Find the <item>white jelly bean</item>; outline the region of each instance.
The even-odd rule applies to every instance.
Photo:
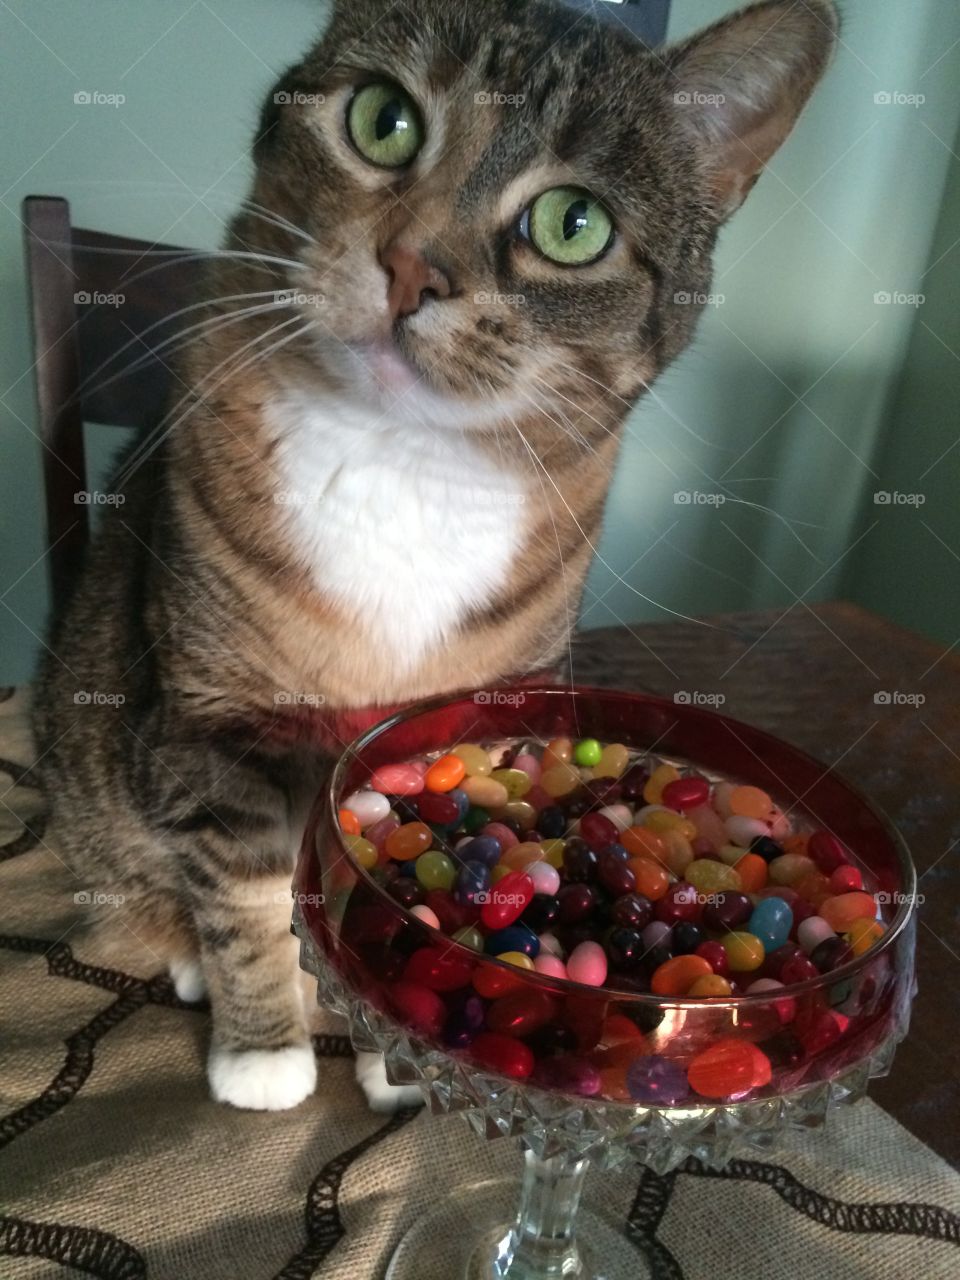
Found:
[[[556,956],[562,957],[563,953],[563,949],[558,939],[551,932],[545,932],[539,936],[541,947],[541,952],[547,951]]]
[[[732,815],[725,819],[724,825],[728,836],[734,843],[747,849],[754,838],[769,835],[769,828],[767,824],[759,820],[739,815]]]
[[[440,922],[438,917],[434,911],[429,907],[423,904],[417,904],[411,908],[410,914],[418,919],[423,923],[436,929],[440,929]]]
[[[553,896],[557,893],[560,887],[560,875],[558,870],[548,862],[542,861],[536,861],[525,866],[523,870],[533,881],[535,893]]]
[[[630,808],[624,804],[613,804],[599,809],[598,813],[607,818],[616,826],[619,831],[623,831],[633,823],[634,819]]]
[[[390,811],[390,804],[387,796],[378,791],[370,790],[360,790],[353,793],[343,801],[343,807],[351,811],[356,817],[362,829],[369,827],[386,816]]]
[[[835,936],[835,931],[826,920],[816,915],[802,921],[797,929],[797,942],[805,953],[809,955],[820,943]]]

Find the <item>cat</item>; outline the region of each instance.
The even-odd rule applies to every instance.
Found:
[[[309,800],[339,746],[392,705],[554,668],[566,655],[627,412],[690,340],[709,287],[715,237],[788,133],[827,64],[838,30],[831,0],[766,0],[666,49],[650,51],[624,32],[546,1],[338,0],[323,39],[268,93],[254,147],[254,183],[208,273],[210,323],[198,324],[177,358],[182,397],[121,463],[115,483],[125,502],[109,508],[43,659],[34,711],[40,770],[53,806],[51,833],[75,878],[124,897],[105,928],[137,939],[169,972],[183,1000],[211,999],[210,1088],[214,1099],[246,1109],[292,1108],[313,1092],[316,1076],[290,928],[290,875]],[[362,1056],[357,1073],[374,1106],[389,1108],[409,1095],[389,1088],[377,1058]]]

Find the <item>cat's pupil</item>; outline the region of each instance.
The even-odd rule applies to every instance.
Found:
[[[573,203],[568,206],[563,219],[563,236],[565,240],[570,240],[587,225],[588,220],[587,213],[587,202],[582,200]]]
[[[407,127],[407,121],[402,118],[402,107],[400,102],[395,99],[383,105],[378,113],[375,123],[375,132],[377,141],[382,141],[397,129],[403,129]]]

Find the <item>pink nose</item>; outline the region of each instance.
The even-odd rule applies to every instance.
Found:
[[[388,276],[387,298],[391,321],[415,313],[420,307],[425,294],[431,294],[438,298],[450,297],[451,287],[449,279],[443,271],[429,263],[419,251],[394,241],[382,252],[380,260]]]

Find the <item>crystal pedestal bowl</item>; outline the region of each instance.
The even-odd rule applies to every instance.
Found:
[[[772,1151],[787,1130],[818,1127],[835,1107],[864,1096],[869,1078],[887,1073],[896,1045],[906,1032],[914,989],[915,871],[899,836],[866,800],[825,766],[764,732],[706,710],[649,696],[602,690],[517,687],[422,705],[385,721],[358,739],[341,758],[306,827],[295,885],[295,919],[303,967],[318,979],[318,1000],[346,1017],[356,1049],[382,1052],[393,1083],[417,1083],[434,1112],[461,1112],[481,1137],[520,1137],[526,1161],[522,1181],[486,1182],[446,1190],[436,1211],[420,1218],[393,1256],[387,1277],[541,1280],[546,1277],[635,1278],[644,1272],[639,1257],[609,1221],[578,1207],[588,1167],[611,1169],[637,1162],[663,1174],[692,1157],[716,1168],[735,1155]],[[366,871],[351,855],[337,819],[339,803],[384,764],[443,753],[458,743],[540,742],[583,733],[695,770],[710,780],[730,779],[760,787],[795,818],[837,836],[873,888],[887,927],[881,939],[864,953],[826,974],[769,992],[714,998],[668,998],[618,985],[615,975],[602,988],[551,978],[471,950],[412,915],[387,890],[377,867]],[[431,1269],[439,1240],[443,1242],[443,1270]]]

